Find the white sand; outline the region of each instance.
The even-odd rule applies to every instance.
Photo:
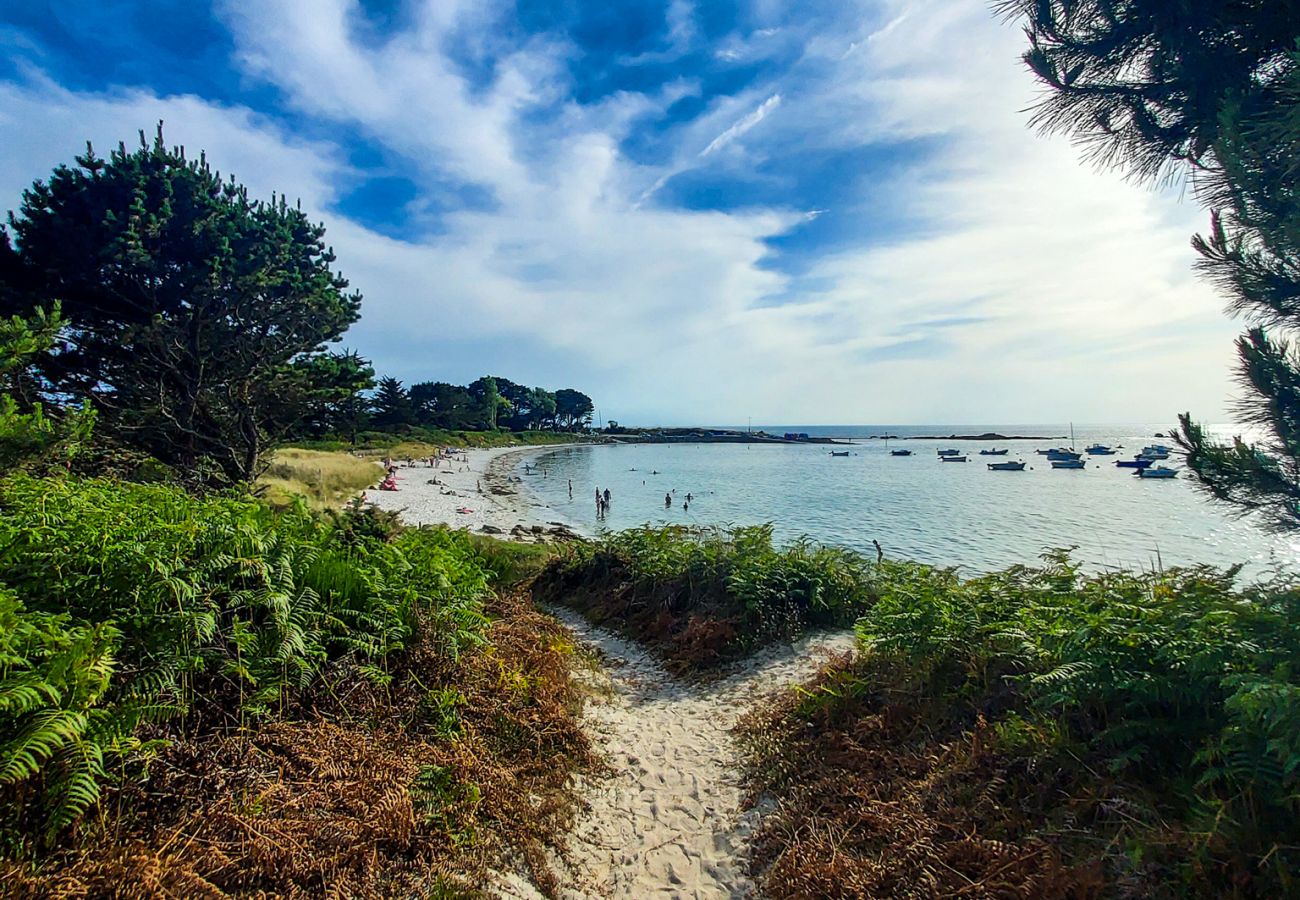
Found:
[[[853,648],[851,633],[816,636],[760,653],[727,680],[704,686],[676,680],[639,647],[591,625],[571,611],[549,610],[605,658],[612,692],[607,701],[590,704],[586,717],[615,773],[586,787],[589,812],[580,819],[569,844],[574,865],[564,892],[566,898],[615,897],[729,898],[750,896],[752,885],[745,873],[748,841],[758,822],[762,810],[742,810],[737,749],[730,729],[758,697],[808,677],[832,654]]]
[[[514,479],[514,468],[523,457],[548,451],[568,445],[537,445],[539,446],[459,450],[455,460],[441,460],[437,467],[429,467],[426,459],[408,467],[404,461],[396,461],[398,491],[369,490],[365,499],[379,508],[398,511],[405,522],[416,525],[440,524],[481,532],[484,525],[500,529],[506,538],[515,526],[549,525],[552,520],[561,521]]]

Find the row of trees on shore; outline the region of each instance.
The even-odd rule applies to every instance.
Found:
[[[506,429],[517,432],[535,430],[566,431],[583,430],[589,426],[594,408],[591,398],[582,392],[568,388],[551,391],[541,387],[529,387],[498,376],[484,376],[465,386],[441,382],[418,382],[407,388],[394,377],[380,378],[370,406],[369,421],[373,429],[390,430],[412,427],[457,430],[483,430]]]

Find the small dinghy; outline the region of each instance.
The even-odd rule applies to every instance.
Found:
[[[830,454],[833,457],[848,457],[851,453],[848,451],[831,451]]]
[[[937,450],[937,455],[941,457],[946,457],[955,456],[959,455],[960,451],[953,449],[947,449],[945,450]]]
[[[994,463],[987,463],[988,470],[999,471],[1022,471],[1026,468],[1026,463],[1022,461],[1005,461]]]
[[[1177,477],[1179,470],[1174,469],[1163,466],[1154,466],[1156,467],[1138,469],[1134,474],[1139,477],[1144,478],[1169,479]]]
[[[940,462],[967,462],[967,457],[964,455],[944,455],[940,457]]]
[[[1052,469],[1084,469],[1086,465],[1082,459],[1075,458],[1073,459],[1053,459],[1051,463]]]
[[[890,452],[891,456],[903,457],[904,456],[912,456],[913,451],[906,449],[901,450],[891,450]]]
[[[1149,467],[1153,464],[1153,460],[1139,456],[1131,460],[1119,460],[1115,462],[1116,467],[1124,468],[1145,469]]]
[[[980,455],[991,456],[1004,456],[1009,453],[1009,449],[1004,449],[1000,450],[991,448],[989,449],[979,451]]]

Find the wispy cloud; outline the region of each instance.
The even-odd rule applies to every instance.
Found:
[[[706,157],[730,144],[757,126],[781,104],[781,94],[773,94],[765,100],[754,110],[719,134],[699,153],[700,157]]]

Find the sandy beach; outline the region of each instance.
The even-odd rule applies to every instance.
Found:
[[[430,467],[427,460],[417,460],[409,466],[405,460],[396,461],[398,491],[368,490],[365,500],[379,508],[398,512],[404,521],[413,525],[441,524],[510,539],[530,540],[551,532],[563,522],[529,492],[513,472],[519,462],[526,457],[572,445],[539,445],[535,446],[457,450],[453,459],[439,460],[436,466]]]

